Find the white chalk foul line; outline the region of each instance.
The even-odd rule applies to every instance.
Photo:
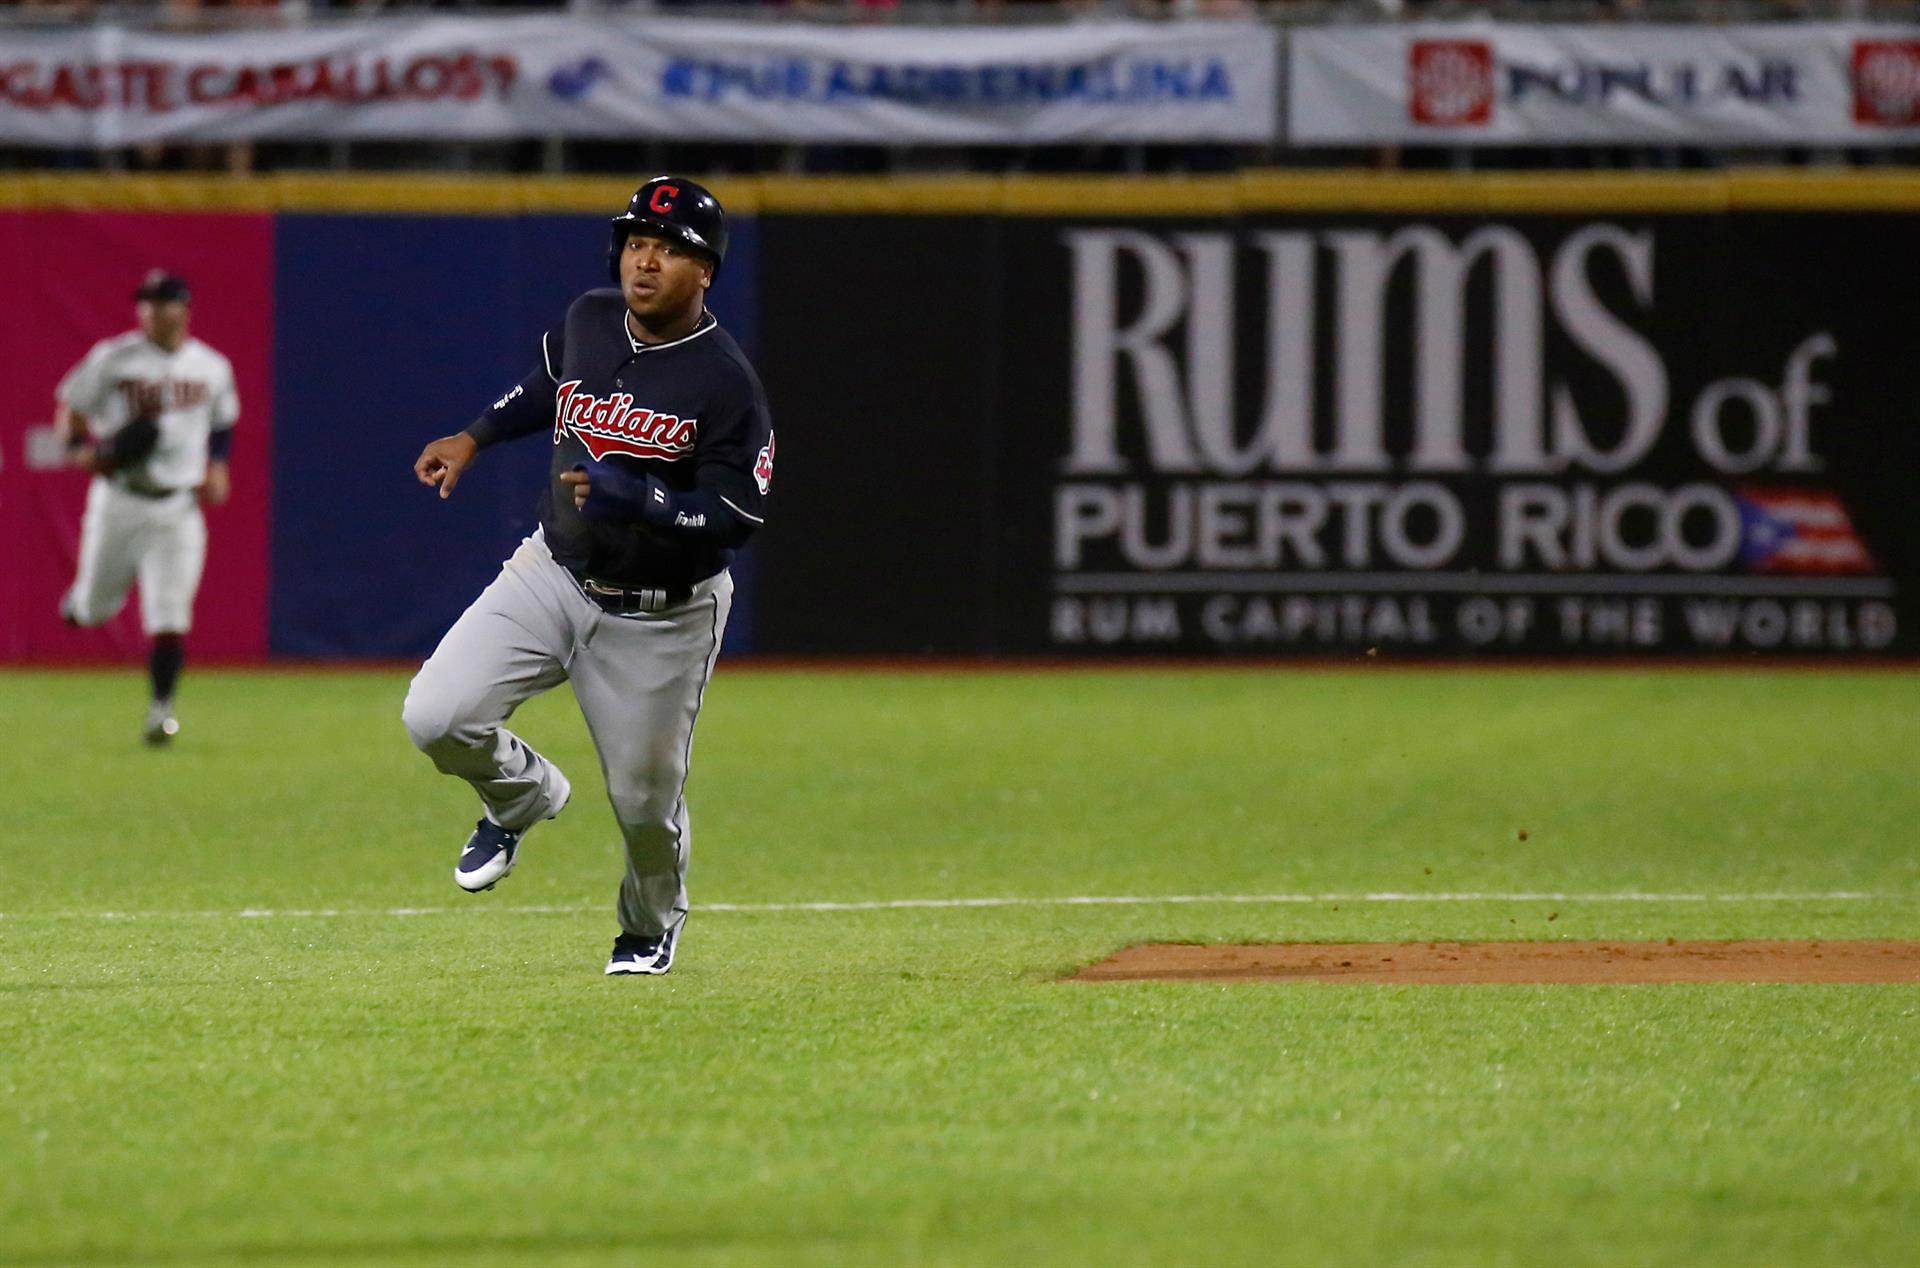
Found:
[[[1232,904],[1253,905],[1303,905],[1348,903],[1505,902],[1736,902],[1867,901],[1881,896],[1861,890],[1812,893],[1785,892],[1730,894],[1523,892],[1404,893],[1400,892],[1237,895],[1089,896],[923,899],[753,904],[702,904],[700,909],[749,913],[808,911],[831,912],[934,908],[986,908],[1040,906],[1126,906]]]
[[[762,914],[868,912],[897,910],[1096,906],[1397,904],[1503,902],[1665,904],[1868,902],[1890,897],[1867,891],[1700,893],[1539,891],[1535,892],[1387,892],[1179,895],[1098,895],[1031,897],[991,897],[753,903],[698,903],[699,913]],[[395,918],[481,913],[499,915],[571,915],[603,913],[606,904],[503,906],[482,902],[458,906],[429,907],[201,910],[13,912],[0,914],[0,920],[41,919],[98,920]]]

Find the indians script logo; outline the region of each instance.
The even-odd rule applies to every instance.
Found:
[[[1859,40],[1854,43],[1852,58],[1853,118],[1857,124],[1877,126],[1920,126],[1920,40]]]
[[[581,380],[573,380],[560,384],[556,393],[555,444],[569,431],[580,439],[596,462],[613,453],[671,461],[691,455],[696,442],[698,419],[659,413],[636,406],[632,394],[618,393],[603,399],[580,391]]]
[[[1491,122],[1495,91],[1493,50],[1485,40],[1415,40],[1411,45],[1409,65],[1409,99],[1412,122],[1430,126],[1482,125]]]

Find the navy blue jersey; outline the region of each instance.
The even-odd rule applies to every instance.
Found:
[[[542,341],[542,365],[465,430],[483,447],[542,430],[551,436],[553,451],[540,514],[547,546],[560,564],[597,580],[631,587],[665,587],[691,584],[719,572],[766,517],[774,453],[773,432],[762,383],[731,336],[707,313],[689,335],[665,344],[645,344],[632,337],[621,292],[610,288],[589,291],[572,303],[561,326],[548,331]],[[641,522],[584,518],[575,507],[572,490],[558,478],[591,458],[660,478],[674,498],[673,528],[655,528]]]

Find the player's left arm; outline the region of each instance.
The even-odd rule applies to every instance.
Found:
[[[224,504],[229,498],[231,491],[230,458],[234,429],[229,426],[211,431],[208,440],[208,461],[205,479],[198,489],[200,500],[207,505],[216,506]]]
[[[223,387],[214,394],[207,445],[208,457],[206,477],[196,491],[203,505],[217,506],[226,503],[231,493],[230,459],[234,431],[239,415],[239,403],[235,381],[229,364],[226,368]]]
[[[695,453],[695,488],[675,491],[657,477],[601,461],[587,463],[561,478],[574,486],[576,504],[588,518],[637,519],[654,531],[737,549],[765,522],[772,477],[774,437],[765,397],[757,380],[743,380],[737,398],[703,420]]]

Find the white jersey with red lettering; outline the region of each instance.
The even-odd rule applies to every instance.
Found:
[[[99,341],[59,383],[55,395],[87,420],[96,439],[109,438],[142,412],[156,414],[159,442],[147,460],[93,479],[83,520],[74,581],[61,603],[62,616],[80,626],[95,626],[111,620],[122,608],[136,579],[140,584],[142,625],[149,635],[187,633],[205,562],[207,530],[194,490],[206,480],[211,433],[234,426],[240,409],[229,359],[198,339],[188,338],[171,353],[135,331]]]
[[[121,477],[127,482],[154,490],[189,490],[204,482],[208,460],[208,438],[213,431],[234,426],[240,411],[232,366],[226,357],[200,340],[189,337],[170,353],[135,330],[98,342],[58,384],[56,396],[90,421],[95,437],[108,438],[139,413],[157,411],[160,439],[151,457]]]

